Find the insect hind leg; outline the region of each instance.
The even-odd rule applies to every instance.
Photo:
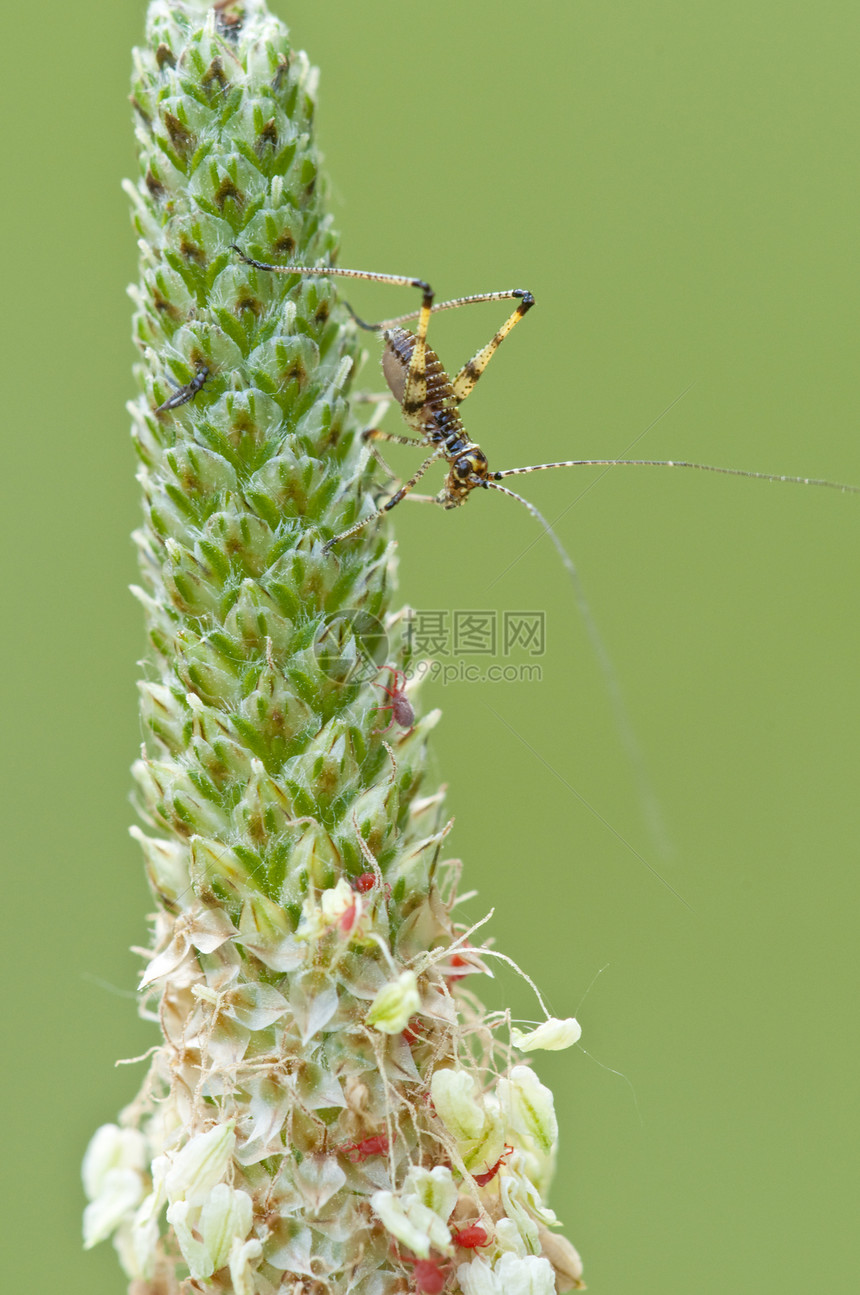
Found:
[[[495,300],[509,298],[519,298],[518,305],[508,318],[497,331],[491,340],[466,363],[452,380],[452,389],[458,404],[463,402],[471,392],[500,345],[535,303],[533,295],[527,291],[520,289],[486,295],[486,300]]]

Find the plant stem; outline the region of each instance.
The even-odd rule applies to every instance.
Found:
[[[312,134],[316,74],[260,0],[210,6],[154,0],[132,80],[141,178],[129,186],[140,247],[140,282],[133,290],[140,395],[131,408],[145,520],[137,536],[151,654],[147,678],[140,685],[145,747],[135,770],[144,858],[157,909],[142,987],[144,1011],[162,1030],[139,1096],[116,1124],[98,1130],[85,1159],[87,1245],[112,1235],[136,1295],[184,1291],[389,1293],[402,1289],[547,1292],[580,1284],[574,1248],[545,1230],[555,1219],[544,1203],[556,1137],[551,1095],[529,1070],[460,982],[485,966],[452,916],[459,868],[441,858],[446,826],[441,793],[421,795],[426,740],[439,712],[386,728],[380,668],[409,664],[402,615],[388,613],[395,569],[389,530],[371,525],[329,553],[324,543],[371,509],[371,461],[345,398],[357,352],[355,328],[329,279],[267,274],[240,261],[230,244],[266,261],[331,264],[337,250]]]

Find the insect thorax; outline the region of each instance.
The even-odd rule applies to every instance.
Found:
[[[487,475],[487,460],[482,450],[470,440],[463,426],[451,381],[435,351],[425,344],[425,398],[412,409],[405,399],[407,374],[417,337],[410,330],[394,327],[383,333],[385,345],[382,356],[382,371],[389,388],[401,407],[405,422],[430,446],[438,446],[450,466],[444,486],[437,499],[448,509],[464,503],[468,495]]]

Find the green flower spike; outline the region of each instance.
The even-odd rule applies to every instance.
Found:
[[[141,177],[128,185],[140,247],[140,281],[132,290],[140,395],[131,408],[145,520],[137,536],[152,665],[140,688],[146,744],[135,768],[145,866],[157,909],[141,987],[145,1014],[162,1029],[139,1095],[116,1124],[98,1130],[85,1160],[87,1246],[112,1236],[135,1295],[205,1292],[388,1295],[410,1289],[474,1292],[567,1290],[580,1284],[581,1264],[569,1243],[546,1230],[555,1220],[540,1198],[556,1141],[551,1095],[517,1059],[505,1014],[489,1020],[459,982],[483,970],[482,951],[451,918],[458,872],[440,857],[447,829],[439,793],[420,795],[427,735],[439,715],[419,713],[412,728],[377,732],[379,668],[409,662],[399,614],[389,615],[395,558],[389,530],[373,524],[328,553],[324,544],[372,509],[372,461],[345,398],[358,352],[355,329],[330,279],[271,275],[241,261],[230,245],[272,263],[331,264],[337,250],[313,136],[316,74],[260,0],[207,5],[153,0],[145,47],[135,52],[133,90]],[[480,1258],[456,1236],[480,1220]]]

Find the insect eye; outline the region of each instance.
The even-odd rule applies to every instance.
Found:
[[[471,460],[467,457],[462,457],[455,461],[453,467],[454,473],[461,478],[466,478],[471,475],[473,469]]]

